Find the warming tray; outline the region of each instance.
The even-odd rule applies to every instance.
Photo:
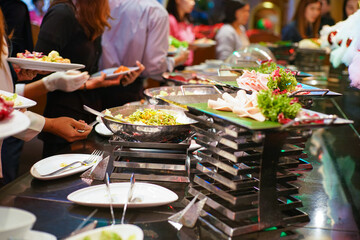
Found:
[[[210,117],[215,117],[227,122],[231,123],[250,130],[266,131],[267,130],[283,130],[286,126],[276,122],[268,121],[261,122],[248,118],[242,118],[231,112],[220,111],[209,108],[207,102],[199,102],[197,103],[191,103],[187,104],[188,109],[190,114],[198,115],[200,114],[204,114]],[[320,118],[324,119],[323,123],[314,123],[300,124],[295,127],[300,128],[307,127],[309,128],[316,127],[321,127],[331,125],[344,125],[353,123],[353,121],[337,117],[333,115],[329,115],[305,109],[302,110],[306,112],[311,115],[317,114]]]

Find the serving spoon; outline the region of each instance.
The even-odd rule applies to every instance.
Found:
[[[118,122],[131,124],[131,122],[127,121],[124,119],[122,119],[116,118],[112,116],[106,115],[103,113],[89,107],[85,105],[83,105],[84,110],[97,116],[109,119],[110,120]]]

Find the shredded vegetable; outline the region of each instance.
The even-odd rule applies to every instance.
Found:
[[[128,117],[128,120],[133,123],[142,123],[146,125],[177,125],[180,123],[177,123],[176,118],[172,115],[163,110],[145,109],[142,110],[138,109],[137,111],[132,114]]]
[[[125,120],[129,122],[134,124],[151,125],[157,126],[162,125],[178,125],[182,124],[176,121],[176,117],[169,113],[169,111],[160,109],[158,110],[146,108],[147,109],[139,109],[127,117],[124,118],[122,114],[119,114],[112,117],[119,119],[120,120]],[[111,111],[107,110],[106,109],[105,114],[106,115],[112,116]]]

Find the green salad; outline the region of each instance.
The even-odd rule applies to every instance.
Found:
[[[289,119],[294,119],[298,113],[301,109],[301,105],[298,103],[296,98],[290,98],[285,94],[281,94],[278,92],[274,91],[270,90],[261,90],[257,96],[258,107],[260,108],[261,112],[266,118],[267,120],[279,122],[284,123]]]
[[[293,72],[287,69],[285,69],[277,67],[271,74],[268,78],[269,82],[268,80],[267,86],[270,90],[274,90],[278,89],[281,92],[285,91],[290,92],[294,91],[296,88],[298,84]]]
[[[128,119],[131,123],[141,123],[147,125],[179,125],[179,124],[174,116],[170,114],[166,111],[159,109],[161,110],[149,109],[141,109],[143,110],[138,109],[138,110],[129,116]]]
[[[161,125],[178,125],[182,124],[176,121],[176,117],[169,113],[170,111],[159,109],[159,110],[147,108],[145,109],[139,109],[127,117],[125,117],[121,114],[119,114],[112,117],[119,119],[120,120],[124,120],[133,124],[148,125],[160,126]],[[105,115],[112,116],[111,112],[109,110],[105,110]]]
[[[98,238],[92,238],[91,236],[87,236],[82,240],[123,240],[123,238],[116,233],[115,232],[107,231],[102,231],[100,237]],[[135,240],[136,238],[136,236],[134,235],[132,235],[125,240]]]
[[[249,67],[245,68],[241,67],[232,67],[235,69],[242,69],[251,71],[254,70],[259,73],[267,74],[271,74],[273,71],[277,69],[277,64],[275,62],[269,61],[270,62],[266,62],[262,63],[259,67]]]

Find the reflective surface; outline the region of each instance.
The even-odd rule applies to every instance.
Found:
[[[341,111],[350,119],[355,120],[354,127],[346,126],[315,130],[306,145],[306,150],[309,156],[308,160],[313,166],[313,170],[298,171],[299,180],[293,184],[300,186],[300,193],[296,197],[303,201],[304,207],[300,209],[309,214],[310,222],[293,229],[293,239],[360,239],[359,229],[360,217],[360,140],[354,129],[360,131],[360,91],[348,88],[348,80],[343,80],[337,85],[328,85],[329,90],[344,93],[344,95],[333,100],[329,99],[315,100],[312,109],[318,111],[329,114],[336,114],[343,118]],[[37,219],[33,229],[51,233],[60,239],[67,236],[93,211],[94,207],[85,207],[73,204],[66,199],[69,193],[87,186],[103,183],[104,182],[85,180],[76,175],[61,179],[49,181],[42,181],[35,179],[28,173],[0,190],[0,205],[7,206],[13,206],[27,210],[35,214]],[[183,208],[181,201],[185,194],[187,187],[187,183],[156,183],[172,190],[179,195],[179,200],[174,203],[165,206],[137,209],[128,209],[126,220],[130,223],[134,223],[143,229],[146,239],[219,239],[220,235],[203,228],[200,223],[193,229],[182,228],[179,232],[167,222],[167,218]],[[81,141],[73,144],[71,152],[86,153],[91,153],[93,149],[104,149],[109,155],[113,149],[106,140],[93,132],[86,141]],[[111,224],[111,217],[108,208],[100,208],[92,220],[99,220],[98,227]],[[246,236],[241,236],[241,239],[272,239],[271,231],[258,234],[250,234]],[[115,209],[115,216],[118,224],[123,209]]]

